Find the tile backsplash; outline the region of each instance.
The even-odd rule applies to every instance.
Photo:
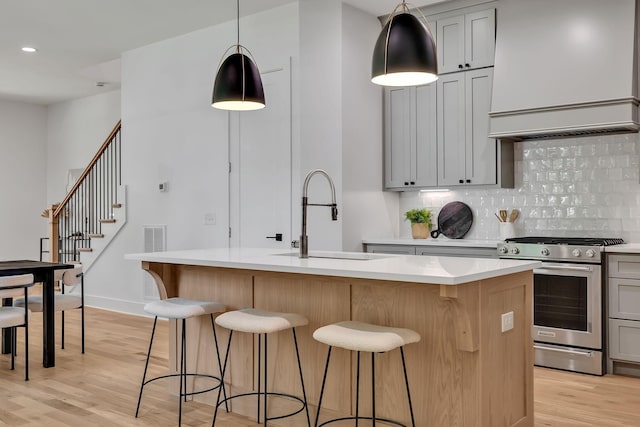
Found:
[[[433,211],[435,228],[439,209],[450,201],[462,201],[470,206],[474,214],[474,224],[465,239],[499,239],[499,223],[494,214],[500,209],[521,209],[520,217],[515,223],[517,235],[544,235],[598,237],[621,237],[628,242],[640,242],[640,139],[637,133],[549,140],[517,142],[515,146],[515,189],[456,189],[444,192],[405,192],[400,195],[401,220],[406,210],[422,206]],[[410,238],[410,226],[405,220],[400,223],[400,238]]]

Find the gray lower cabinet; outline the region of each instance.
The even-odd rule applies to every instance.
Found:
[[[609,351],[609,355],[610,359],[640,363],[640,322],[636,321],[616,319],[609,319],[610,346]]]
[[[449,246],[432,246],[388,245],[373,245],[369,244],[365,245],[365,251],[371,253],[382,253],[412,255],[437,256],[472,257],[481,258],[497,258],[497,253],[496,248],[490,247],[463,247],[457,246],[453,247]]]
[[[371,253],[385,253],[389,254],[412,255],[416,255],[416,249],[414,246],[400,245],[365,245],[365,251]]]
[[[610,373],[622,373],[636,375],[640,375],[640,334],[640,255],[625,255],[609,255],[607,264],[608,276],[608,341],[609,369]]]

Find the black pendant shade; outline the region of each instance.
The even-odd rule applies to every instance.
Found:
[[[219,109],[244,111],[260,109],[265,107],[265,100],[263,87],[259,71],[253,60],[248,56],[241,52],[237,52],[228,56],[222,63],[219,68],[215,79],[212,100],[212,106]]]
[[[435,42],[431,34],[420,20],[412,14],[407,12],[402,12],[391,16],[378,37],[373,53],[372,66],[372,82],[384,86],[415,86],[427,84],[437,80],[437,55]]]

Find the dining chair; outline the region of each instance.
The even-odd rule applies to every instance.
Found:
[[[12,337],[11,344],[11,370],[15,370],[15,359],[17,343],[17,327],[24,327],[25,331],[25,381],[29,381],[28,344],[28,323],[30,312],[28,307],[0,306],[0,328],[10,328]],[[21,296],[26,299],[28,288],[34,284],[34,278],[32,274],[18,275],[0,277],[0,299],[7,298],[13,298]]]
[[[60,282],[60,291],[56,292],[54,296],[55,300],[54,305],[56,311],[61,311],[61,348],[65,349],[65,311],[73,309],[81,309],[81,353],[85,354],[85,321],[84,298],[84,277],[81,264],[75,264],[73,269],[64,269],[56,270],[54,276],[54,280]],[[29,310],[33,312],[43,312],[43,299],[42,295],[29,295],[27,298]],[[25,297],[14,299],[13,307],[24,307]],[[74,292],[78,287],[81,289],[79,293]]]

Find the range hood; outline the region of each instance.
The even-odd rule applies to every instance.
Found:
[[[499,5],[492,103],[490,115],[490,137],[509,140],[535,139],[608,133],[637,132],[640,127],[639,115],[637,51],[638,39],[637,29],[638,11],[636,0],[501,0]]]

